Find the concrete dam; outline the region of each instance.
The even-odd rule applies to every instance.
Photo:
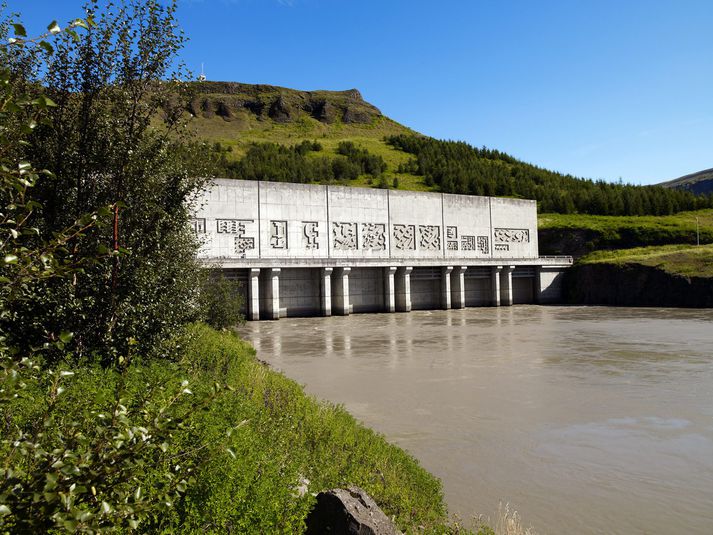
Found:
[[[287,316],[340,315],[367,312],[407,312],[414,309],[443,309],[479,306],[507,306],[520,303],[555,303],[560,301],[563,271],[572,265],[572,257],[542,257],[538,255],[536,202],[531,200],[346,187],[215,179],[199,199],[192,225],[202,244],[199,256],[205,264],[223,269],[227,277],[241,281],[247,320],[276,319]]]

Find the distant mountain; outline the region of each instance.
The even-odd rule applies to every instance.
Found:
[[[683,176],[674,180],[664,182],[658,185],[665,187],[688,190],[696,194],[713,194],[713,168],[712,168]]]

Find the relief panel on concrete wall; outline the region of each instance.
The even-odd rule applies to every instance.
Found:
[[[403,250],[415,250],[416,246],[415,235],[415,225],[394,224],[393,227],[393,242],[396,249]]]
[[[419,225],[419,248],[423,250],[435,250],[437,251],[441,249],[440,234],[440,227],[436,225]]]
[[[191,223],[193,231],[197,234],[202,234],[206,233],[206,218],[192,218]]]
[[[303,230],[303,239],[305,248],[310,250],[314,250],[319,249],[319,244],[318,239],[319,237],[318,222],[302,222]]]
[[[447,250],[452,251],[457,251],[458,249],[458,242],[456,241],[449,241],[451,240],[447,241]]]
[[[494,247],[494,251],[509,251],[509,245],[507,244],[495,244]]]
[[[488,236],[478,236],[477,239],[477,248],[479,252],[485,255],[489,254],[489,241]]]
[[[362,243],[364,249],[379,250],[386,250],[386,225],[378,223],[362,223]]]
[[[270,221],[270,246],[274,249],[288,249],[287,232],[287,221],[274,221]]]
[[[458,231],[456,226],[446,226],[446,240],[447,238],[446,246],[447,250],[452,251],[456,251],[459,249],[458,242]]]
[[[245,224],[254,222],[252,220],[230,219],[216,219],[217,229],[217,233],[222,234],[237,234],[243,236],[245,232]]]
[[[476,250],[476,240],[475,236],[469,235],[461,235],[461,249],[464,251],[472,251]]]
[[[231,220],[219,219],[217,222],[217,228],[219,233],[237,234],[234,239],[235,253],[242,255],[247,251],[255,248],[255,238],[253,237],[246,236],[246,224],[254,222],[251,220]]]
[[[527,243],[530,241],[529,236],[529,229],[518,229],[496,228],[494,231],[494,241],[504,243]]]
[[[357,250],[357,223],[345,222],[332,222],[333,240],[334,250]]]

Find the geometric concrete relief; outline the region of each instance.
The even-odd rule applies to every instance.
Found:
[[[476,250],[476,237],[471,235],[461,235],[461,249],[464,251],[472,251]]]
[[[206,218],[192,218],[191,223],[194,233],[198,234],[202,234],[206,232]]]
[[[362,223],[362,243],[364,249],[379,250],[386,250],[386,225],[384,224]]]
[[[419,225],[419,248],[423,250],[441,250],[440,233],[440,227],[436,225]]]
[[[489,248],[488,241],[489,241],[487,236],[478,236],[477,239],[477,247],[479,252],[486,255],[489,254]]]
[[[333,222],[332,224],[334,249],[339,250],[357,250],[357,223]]]
[[[458,242],[456,241],[447,241],[447,250],[452,251],[457,251],[458,249]]]
[[[509,251],[509,245],[507,244],[495,244],[494,246],[494,250],[497,251]]]
[[[270,221],[271,229],[270,242],[270,246],[274,249],[287,249],[287,221]]]
[[[529,229],[516,229],[496,228],[494,231],[494,241],[508,243],[529,243]]]
[[[394,224],[393,227],[393,241],[396,248],[400,250],[415,250],[416,246],[415,237],[415,225]]]
[[[318,236],[319,238],[318,223],[316,222],[302,222],[303,228],[303,236],[306,249],[319,249]]]
[[[455,226],[447,226],[446,229],[446,238],[449,240],[457,240],[458,236],[457,227]]]
[[[251,250],[255,248],[255,239],[252,237],[246,237],[245,235],[246,231],[245,224],[254,222],[252,220],[217,220],[218,233],[225,233],[238,234],[234,239],[235,252],[242,255],[248,250]]]
[[[237,234],[242,236],[245,232],[245,223],[252,223],[253,220],[225,219],[216,219],[217,227],[217,232],[222,233]]]

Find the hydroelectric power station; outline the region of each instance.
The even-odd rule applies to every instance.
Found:
[[[413,309],[443,309],[479,306],[506,306],[519,303],[552,303],[560,301],[562,273],[573,263],[571,257],[542,257],[538,256],[536,202],[530,200],[348,187],[217,179],[203,192],[192,224],[202,243],[200,257],[206,264],[222,268],[228,277],[242,281],[248,320],[275,319],[286,316],[337,315],[366,312],[407,312]]]

